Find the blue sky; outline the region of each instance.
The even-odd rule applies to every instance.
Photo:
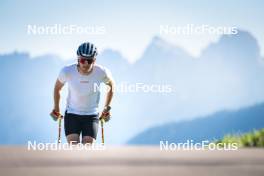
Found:
[[[160,25],[180,26],[184,26],[188,24],[218,26],[235,26],[241,29],[251,32],[257,39],[260,45],[262,56],[264,55],[264,36],[263,29],[264,25],[263,20],[264,14],[263,9],[263,2],[259,1],[241,1],[235,0],[231,2],[226,0],[213,2],[208,0],[193,1],[158,0],[154,2],[148,1],[143,2],[138,0],[132,1],[91,1],[87,0],[65,1],[35,1],[31,0],[21,1],[4,0],[0,2],[0,26],[1,32],[0,53],[8,53],[15,50],[20,51],[27,51],[33,56],[45,54],[56,54],[66,59],[74,57],[77,46],[82,42],[87,40],[96,43],[101,51],[106,48],[111,48],[120,51],[127,58],[131,61],[138,59],[154,35],[159,35]],[[55,24],[89,26],[103,26],[105,29],[105,34],[101,35],[81,35],[77,34],[67,35],[31,35],[27,34],[27,25],[51,26]],[[206,47],[209,43],[217,40],[219,35],[204,34],[202,35],[161,35],[161,37],[174,44],[187,50],[191,55],[198,56],[202,49]]]

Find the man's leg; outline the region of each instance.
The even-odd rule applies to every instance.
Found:
[[[80,143],[80,139],[79,134],[71,134],[67,135],[67,142],[70,144],[76,144]]]
[[[82,124],[81,122],[82,132],[82,143],[85,144],[93,144],[91,143],[95,142],[98,129],[98,125],[99,119],[98,121],[97,115],[87,115],[86,117],[82,118]]]
[[[66,134],[67,142],[70,144],[76,144],[80,143],[80,134],[81,130],[80,119],[79,115],[69,113],[65,112],[64,122],[65,136]]]
[[[85,144],[91,144],[96,140],[92,137],[90,136],[83,136],[82,139],[82,143]]]

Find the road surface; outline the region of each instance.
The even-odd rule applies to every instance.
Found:
[[[131,176],[191,176],[195,175],[212,176],[223,176],[227,175],[248,176],[264,176],[264,149],[239,149],[236,151],[185,151],[162,151],[157,147],[108,147],[104,150],[94,151],[34,151],[28,151],[27,147],[7,146],[0,146],[0,176],[7,176],[15,175],[24,176],[57,176],[61,175],[66,176],[80,175],[87,176],[97,176],[101,175],[108,176],[126,175]]]

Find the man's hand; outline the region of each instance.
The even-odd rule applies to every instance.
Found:
[[[110,111],[111,107],[109,106],[108,106],[104,108],[103,112],[102,112],[100,117],[99,120],[103,119],[106,123],[107,122],[110,120],[111,116]]]
[[[60,118],[62,118],[64,117],[60,114],[61,113],[55,110],[53,110],[50,114],[50,115],[54,121],[56,121]]]

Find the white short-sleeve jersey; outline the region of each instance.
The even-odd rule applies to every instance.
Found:
[[[107,83],[112,79],[111,72],[106,68],[100,65],[94,64],[92,72],[88,75],[81,75],[78,71],[76,63],[71,65],[67,66],[62,69],[59,74],[58,79],[61,83],[68,83],[68,90],[67,105],[66,109],[68,113],[83,115],[92,115],[98,113],[98,107],[100,96],[100,88],[99,90],[100,83]]]

